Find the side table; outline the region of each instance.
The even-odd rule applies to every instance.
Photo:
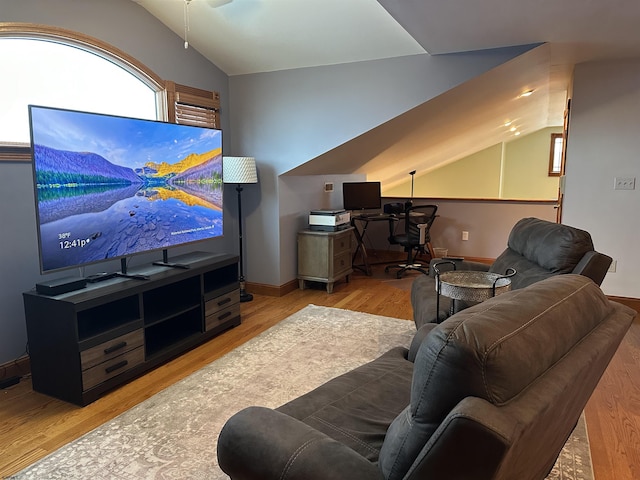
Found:
[[[349,276],[353,271],[352,264],[351,241],[353,237],[353,226],[336,232],[305,230],[298,232],[298,272],[299,288],[304,290],[306,281],[313,281],[326,283],[326,289],[328,293],[332,293],[334,284],[337,280],[344,278],[349,282]]]
[[[455,262],[446,261],[435,264],[433,269],[436,273],[436,289],[437,293],[436,306],[436,318],[439,318],[439,312],[440,294],[452,299],[450,311],[451,316],[455,311],[454,304],[455,300],[475,302],[481,302],[500,294],[511,290],[511,277],[516,274],[516,270],[510,267],[504,275],[495,273],[480,271],[455,271]],[[452,271],[440,272],[437,266],[445,263],[453,264],[454,270]]]

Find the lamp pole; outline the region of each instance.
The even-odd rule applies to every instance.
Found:
[[[240,287],[240,302],[248,302],[253,300],[253,295],[246,292],[246,283],[244,275],[243,224],[242,205],[241,198],[244,184],[253,184],[258,183],[256,164],[254,157],[241,157],[223,156],[223,182],[229,184],[236,184],[238,207],[238,227],[239,249],[239,273],[238,280]]]
[[[253,295],[246,292],[245,287],[243,256],[243,233],[242,226],[243,220],[241,202],[241,193],[243,190],[242,184],[238,184],[236,187],[238,202],[238,219],[239,241],[239,266],[240,272],[239,276],[240,292],[240,301],[244,302],[253,301]]]
[[[407,202],[406,203],[405,207],[409,207],[413,205],[412,204],[414,193],[414,176],[416,172],[416,170],[414,170],[408,173],[411,175],[411,197],[409,201]]]

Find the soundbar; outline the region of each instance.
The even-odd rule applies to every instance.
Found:
[[[41,294],[49,296],[54,296],[80,289],[85,288],[87,284],[86,278],[78,277],[62,277],[64,278],[55,279],[42,282],[36,284],[36,291]]]

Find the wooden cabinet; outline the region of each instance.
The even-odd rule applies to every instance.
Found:
[[[175,259],[190,267],[185,269],[151,266],[143,273],[150,278],[146,280],[115,278],[93,284],[83,289],[56,296],[41,295],[34,290],[23,294],[27,326],[33,386],[34,390],[78,405],[87,405],[109,390],[180,354],[229,328],[240,324],[240,310],[238,272],[238,256],[195,252]]]
[[[298,276],[300,289],[305,289],[305,281],[313,281],[326,283],[327,292],[332,294],[334,283],[344,277],[349,282],[349,275],[353,272],[352,265],[352,254],[351,243],[353,236],[353,227],[335,232],[304,230],[298,233]]]

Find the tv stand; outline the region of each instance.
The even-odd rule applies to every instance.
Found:
[[[121,272],[119,272],[115,273],[115,276],[140,280],[149,280],[150,278],[149,276],[140,274],[131,274],[127,273],[127,262],[126,258],[121,258]]]
[[[150,280],[150,278],[148,275],[136,274],[130,274],[120,272],[114,273],[116,274],[114,275],[118,277],[127,278],[141,280]]]
[[[168,252],[165,248],[163,251],[163,261],[153,262],[153,265],[171,267],[169,268],[174,268],[187,269],[191,267],[188,264],[169,262],[168,257]]]
[[[145,271],[148,281],[135,283],[119,275],[98,283],[90,283],[83,289],[55,296],[41,295],[35,289],[23,294],[33,383],[34,390],[68,402],[83,406],[96,400],[105,393],[231,328],[240,324],[240,292],[238,280],[238,256],[196,252],[178,257],[179,262],[189,265],[190,269],[172,269],[150,268]]]

